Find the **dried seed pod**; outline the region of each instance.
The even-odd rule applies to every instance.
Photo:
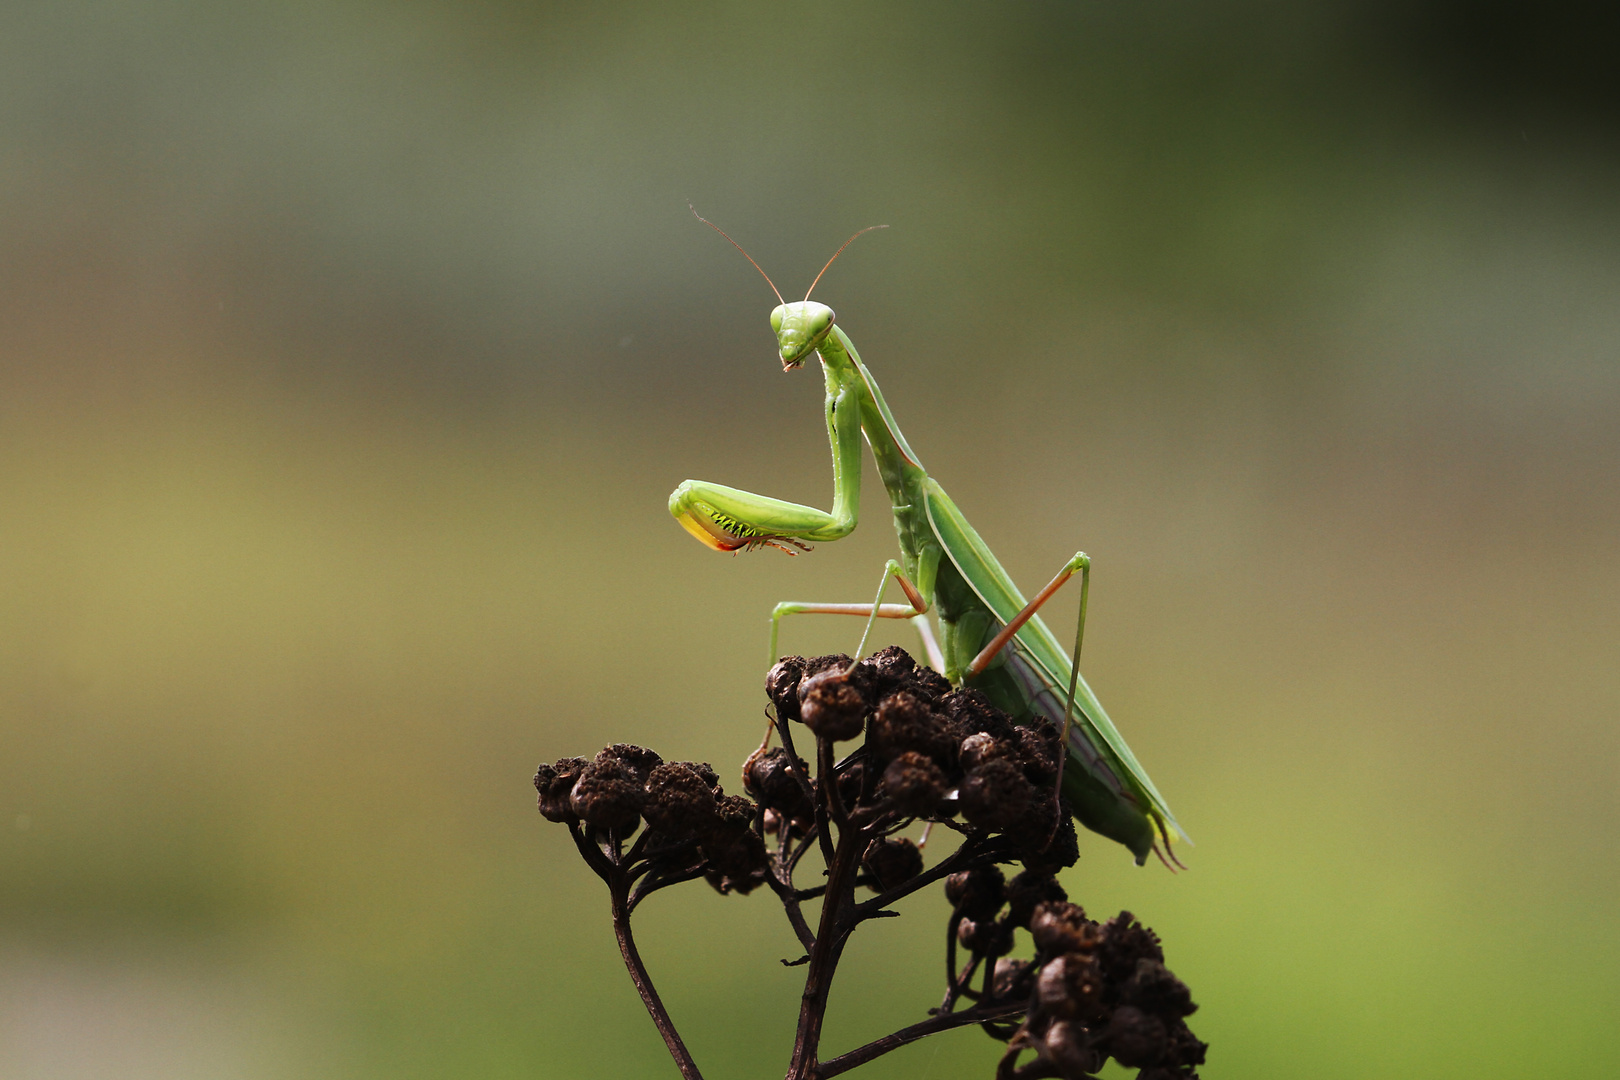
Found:
[[[1095,1014],[1103,996],[1103,981],[1101,971],[1094,959],[1078,953],[1066,953],[1042,966],[1036,980],[1037,999],[1043,1010],[1051,1015],[1067,1018],[1086,1018]]]
[[[1003,957],[996,961],[992,983],[992,995],[994,999],[1001,1000],[1022,999],[1028,997],[1031,989],[1030,982],[1035,969],[1031,962]]]
[[[611,760],[621,763],[644,781],[653,768],[662,763],[661,756],[649,749],[632,744],[622,743],[610,745],[598,753],[595,760],[600,763]]]
[[[1073,819],[1065,812],[1054,828],[1053,817],[1058,811],[1050,790],[1037,788],[1031,814],[1020,823],[1010,827],[1009,832],[1017,831],[1023,845],[1021,857],[1027,868],[1043,873],[1055,873],[1060,869],[1074,865],[1079,859],[1078,839]]]
[[[1128,1067],[1139,1068],[1155,1065],[1163,1058],[1168,1047],[1168,1031],[1162,1019],[1133,1006],[1126,1005],[1114,1010],[1108,1028],[1109,1053],[1121,1064]]]
[[[913,751],[908,751],[895,758],[884,772],[882,780],[883,791],[901,813],[914,816],[926,816],[936,811],[948,788],[946,776],[935,763],[923,754]]]
[[[787,751],[779,746],[766,750],[758,750],[745,761],[742,773],[743,788],[757,800],[760,805],[780,812],[791,819],[807,815],[811,809],[809,801],[798,779],[794,774]],[[800,759],[797,764],[802,775],[808,776],[808,766]]]
[[[779,660],[766,676],[765,685],[767,696],[775,706],[777,718],[782,721],[800,722],[798,688],[804,674],[806,662],[801,656],[788,656]]]
[[[980,691],[973,689],[958,689],[947,694],[939,700],[939,708],[947,717],[962,737],[981,732],[986,733],[999,740],[1010,740],[1015,738],[1015,726],[1007,714],[991,705],[988,698]]]
[[[1100,938],[1097,924],[1086,918],[1084,910],[1078,905],[1066,902],[1045,902],[1037,905],[1031,918],[1030,927],[1035,944],[1040,953],[1050,956],[1068,952],[1091,952]]]
[[[1196,1006],[1191,999],[1190,989],[1160,962],[1145,957],[1137,961],[1136,970],[1120,990],[1120,1000],[1149,1012],[1171,1017],[1185,1017],[1196,1011]]]
[[[553,822],[564,823],[579,820],[570,803],[570,796],[573,786],[579,775],[589,763],[583,757],[560,758],[554,765],[543,764],[539,766],[533,781],[538,793],[538,810],[545,818]]]
[[[915,661],[906,651],[898,646],[891,645],[863,660],[861,664],[871,670],[874,678],[874,684],[880,693],[887,693],[899,687],[911,677],[916,668]]]
[[[925,701],[937,702],[951,691],[951,684],[941,673],[930,668],[918,666],[914,668],[909,678],[904,681],[902,687]]]
[[[1058,1068],[1065,1080],[1084,1080],[1101,1068],[1105,1060],[1104,1056],[1093,1044],[1090,1032],[1081,1024],[1071,1020],[1058,1020],[1048,1028],[1041,1042],[1042,1054]]]
[[[1036,786],[1048,786],[1056,779],[1059,757],[1061,730],[1055,725],[1040,718],[1035,725],[1018,727],[1015,736],[1016,756],[1027,778]]]
[[[948,901],[967,919],[980,920],[994,918],[1004,902],[1005,879],[1000,869],[993,865],[953,874],[946,879],[945,894]]]
[[[1164,1060],[1161,1064],[1187,1070],[1183,1075],[1190,1075],[1193,1068],[1205,1062],[1208,1045],[1195,1037],[1184,1022],[1178,1020],[1169,1025],[1170,1030],[1169,1043]]]
[[[764,881],[768,866],[768,856],[762,838],[752,829],[758,809],[754,803],[739,796],[729,796],[719,799],[716,806],[716,820],[708,835],[701,839],[699,850],[709,862],[710,871],[706,876],[717,891],[746,893]]]
[[[597,759],[582,770],[571,791],[570,806],[574,813],[592,825],[626,834],[636,827],[644,797],[644,778],[623,760],[604,751]]]
[[[807,677],[801,682],[799,690],[801,720],[819,737],[840,741],[854,738],[863,733],[867,708],[866,698],[854,681],[835,667]]]
[[[903,838],[877,838],[870,843],[863,856],[863,863],[873,874],[882,890],[891,889],[921,874],[925,865],[921,852],[911,840]]]
[[[1002,830],[1028,814],[1035,794],[1033,788],[1015,765],[1003,759],[993,759],[968,772],[958,790],[962,815],[973,825],[994,831]]]
[[[977,768],[991,760],[1009,757],[1010,748],[990,734],[982,732],[975,732],[962,740],[959,749],[959,759],[962,769],[970,771]]]
[[[718,819],[718,806],[714,789],[699,770],[690,763],[662,763],[652,769],[645,785],[645,801],[641,812],[650,827],[672,839],[689,839],[708,832]]]
[[[1053,873],[1059,866],[1046,851],[1049,839],[1055,840],[1059,822],[1059,806],[1050,785],[1039,787],[1030,783],[1027,789],[1028,795],[1020,813],[1009,809],[1008,818],[1002,828],[1003,832],[1018,844],[1022,859],[1039,873]]]
[[[1000,920],[992,919],[977,920],[963,919],[958,926],[958,940],[960,944],[976,955],[987,957],[1001,957],[1011,951],[1014,939],[1013,928]]]
[[[887,759],[908,751],[916,752],[931,758],[945,769],[955,768],[957,740],[953,728],[944,717],[936,713],[925,700],[906,690],[898,690],[883,698],[874,712],[871,745],[880,758]]]
[[[714,792],[717,798],[723,794],[719,776],[717,772],[709,762],[686,762],[683,763],[695,771]]]
[[[763,872],[768,864],[768,857],[761,838],[752,832],[736,833],[726,829],[702,842],[701,848],[712,869],[724,878],[734,882],[751,877],[757,872]]]
[[[1052,874],[1034,872],[1027,870],[1015,876],[1008,884],[1006,890],[1008,908],[1007,919],[1012,925],[1028,929],[1037,905],[1050,901],[1067,901],[1067,893]]]
[[[757,805],[747,798],[740,796],[723,796],[717,800],[718,828],[747,829],[752,826],[757,810]]]
[[[861,805],[863,792],[866,788],[866,761],[857,760],[847,764],[837,775],[837,791],[846,808]]]
[[[1164,956],[1158,938],[1152,931],[1141,925],[1129,911],[1121,911],[1119,915],[1103,925],[1097,953],[1107,979],[1114,983],[1124,983],[1134,974],[1138,961],[1145,958],[1163,964]]]

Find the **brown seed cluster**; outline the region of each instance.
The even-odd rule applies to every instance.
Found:
[[[1008,1043],[996,1080],[1092,1077],[1109,1060],[1139,1071],[1138,1080],[1195,1079],[1206,1049],[1184,1022],[1196,1010],[1187,987],[1166,969],[1159,939],[1127,912],[1100,924],[1069,900],[1055,874],[1079,858],[1073,821],[1054,796],[1062,746],[1054,724],[1017,725],[977,691],[956,689],[893,646],[855,665],[844,655],[784,658],[771,668],[765,683],[783,745],[759,748],[742,765],[743,795],[725,795],[715,770],[706,763],[670,762],[642,747],[615,743],[591,758],[566,758],[540,766],[534,778],[541,815],[568,826],[583,857],[618,892],[624,917],[651,891],[701,877],[721,892],[747,893],[768,882],[813,954],[818,947],[798,905],[817,897],[840,912],[827,940],[840,940],[862,920],[895,914],[889,904],[941,878],[950,903],[945,1014],[976,1008],[970,1021]],[[961,846],[929,869],[917,844],[899,834],[918,819],[939,823],[936,834],[956,832]],[[821,886],[801,889],[793,881],[802,859],[819,849],[828,868]],[[1033,939],[1033,959],[1012,957],[1021,931]],[[864,885],[880,895],[858,904],[853,894]],[[1023,864],[1011,879],[999,867]]]
[[[1026,1021],[1012,1039],[997,1077],[1056,1075],[1072,1080],[1093,1075],[1111,1057],[1123,1066],[1140,1069],[1139,1080],[1167,1080],[1196,1077],[1195,1067],[1204,1062],[1206,1046],[1193,1035],[1184,1020],[1196,1010],[1187,987],[1166,968],[1158,938],[1127,911],[1101,925],[1087,918],[1081,907],[1063,900],[1047,900],[1035,906],[1029,921],[1037,956],[1020,970],[1014,990],[1027,988],[1031,996]],[[1020,1069],[1015,1064],[1020,1054],[1033,1049],[1036,1060]]]
[[[804,724],[816,737],[837,742],[864,737],[864,744],[841,765],[837,782],[844,806],[875,815],[943,821],[959,818],[973,831],[1004,834],[1014,841],[1021,859],[1053,869],[1073,864],[1079,853],[1071,819],[1059,810],[1053,787],[1057,774],[1060,735],[1055,725],[1019,726],[976,690],[954,690],[938,672],[918,666],[904,650],[892,646],[853,666],[849,656],[787,657],[776,663],[766,678],[766,689],[779,719]],[[803,787],[782,782],[770,787],[752,758],[746,786],[768,808],[789,819],[802,815]]]
[[[972,958],[971,971],[981,964],[997,966],[993,978],[1008,984],[1008,994],[994,993],[994,998],[1027,996],[1027,986],[1017,992],[1020,983],[1012,962],[1000,961],[1013,949],[1015,933],[1018,929],[1029,930],[1031,915],[1039,903],[1049,900],[1065,900],[1067,895],[1053,873],[1039,868],[1026,869],[1008,881],[998,867],[991,865],[953,874],[946,880],[945,895],[954,908],[952,918],[955,940]]]
[[[748,892],[765,880],[769,863],[758,825],[759,809],[751,799],[724,794],[716,771],[706,763],[664,762],[656,752],[629,744],[614,744],[599,752],[594,759],[566,758],[539,767],[534,778],[540,813],[553,822],[587,826],[624,840],[645,822],[648,858],[665,874],[700,873],[720,892]]]

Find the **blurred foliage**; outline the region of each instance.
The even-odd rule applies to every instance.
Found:
[[[765,323],[771,298],[751,268],[685,212],[686,199],[728,229],[790,293],[857,227],[883,220],[818,286],[875,371],[912,443],[1021,581],[1040,581],[1079,546],[1097,559],[1086,672],[1199,844],[1176,879],[1094,842],[1066,883],[1096,915],[1128,906],[1166,935],[1172,967],[1198,989],[1210,1077],[1590,1074],[1620,1052],[1617,895],[1620,456],[1620,154],[1612,16],[1558,4],[664,4],[24,2],[0,9],[0,1076],[419,1077],[658,1074],[664,1053],[618,965],[600,892],[533,814],[533,764],[625,738],[733,772],[759,735],[766,613],[776,599],[865,599],[893,545],[878,494],[854,537],[805,557],[714,557],[669,522],[663,499],[687,475],[818,502],[829,486],[816,376],[780,376]],[[649,904],[637,936],[708,1076],[769,1074],[785,1062],[797,977],[774,962],[792,943],[767,906],[693,887]],[[892,957],[852,955],[835,991],[829,1048],[915,1020],[937,996],[938,905],[873,932],[920,967],[900,981]],[[988,1076],[995,1044],[963,1031],[896,1054],[889,1075]],[[851,648],[850,626],[796,625],[785,646],[808,653]]]

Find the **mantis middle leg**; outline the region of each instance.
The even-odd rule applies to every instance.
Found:
[[[907,578],[898,563],[892,559],[887,562],[876,597],[872,603],[783,602],[776,605],[771,616],[770,649],[769,661],[773,663],[778,659],[777,646],[781,618],[790,614],[830,614],[864,616],[867,622],[854,656],[857,662],[865,652],[868,639],[877,618],[910,619],[921,637],[931,665],[937,670],[944,670],[943,656],[926,618],[930,604]],[[908,604],[883,604],[882,596],[891,578],[897,581],[907,597]]]

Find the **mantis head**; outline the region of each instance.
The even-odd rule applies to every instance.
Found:
[[[772,311],[770,318],[771,329],[777,336],[784,371],[793,369],[802,364],[827,336],[835,322],[835,314],[831,308],[818,302],[806,300],[781,304]]]

